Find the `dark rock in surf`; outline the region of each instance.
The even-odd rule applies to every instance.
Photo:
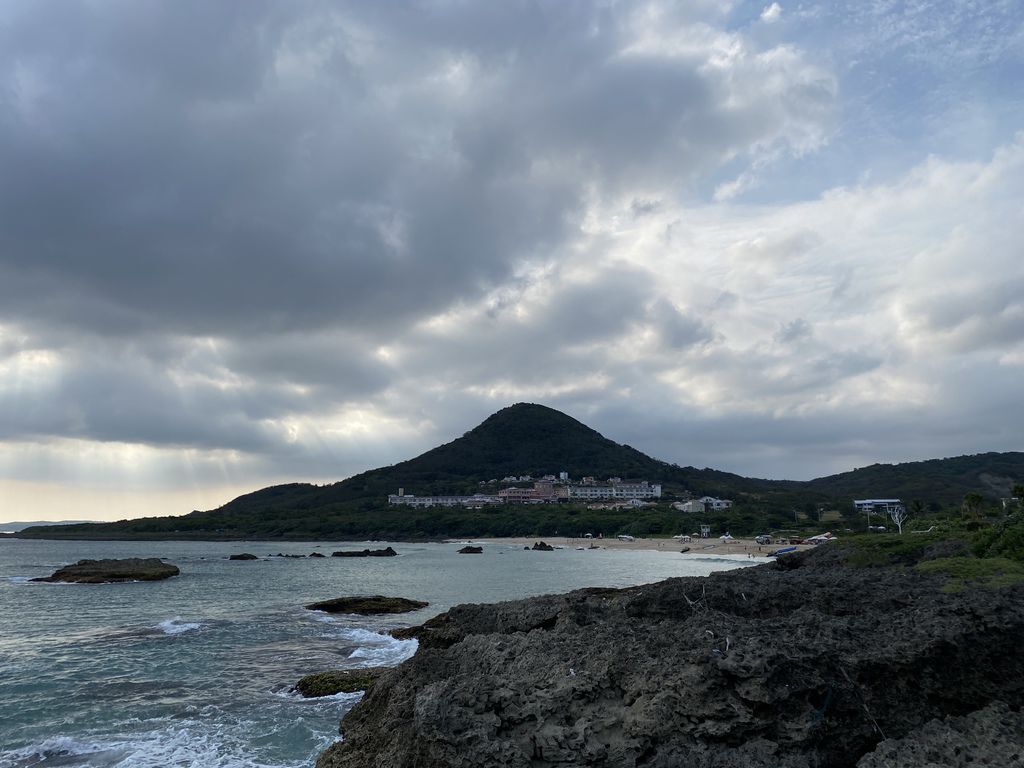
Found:
[[[540,542],[535,542],[531,549],[535,551],[554,551],[554,547],[550,545],[543,541],[538,541]]]
[[[321,553],[317,552],[313,552],[307,557],[314,558],[323,558],[326,556]]]
[[[306,675],[298,681],[292,690],[307,698],[328,696],[344,692],[369,691],[376,680],[387,668],[371,668],[350,669],[342,670],[333,670]]]
[[[234,561],[243,561],[256,560],[260,559],[255,555],[250,553],[242,553],[230,555],[228,559]]]
[[[458,550],[458,554],[482,554],[483,550],[482,546],[476,546],[468,545]]]
[[[179,568],[156,558],[129,558],[125,559],[83,559],[72,565],[63,567],[48,577],[35,578],[31,581],[42,582],[106,583],[118,582],[163,580],[180,574]]]
[[[337,598],[313,603],[304,606],[308,609],[332,613],[367,615],[392,614],[405,613],[427,607],[430,603],[399,597],[377,596],[354,596]]]
[[[392,557],[398,554],[392,547],[389,546],[384,549],[372,550],[368,549],[360,550],[346,550],[336,551],[332,553],[332,557]]]

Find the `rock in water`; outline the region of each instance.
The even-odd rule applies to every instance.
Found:
[[[234,561],[241,561],[256,560],[260,559],[256,555],[249,553],[232,554],[228,559]]]
[[[384,549],[374,550],[367,549],[361,550],[346,550],[336,551],[332,553],[332,557],[391,557],[399,554],[391,547],[389,546]]]
[[[100,560],[84,559],[72,565],[63,567],[50,576],[32,579],[32,581],[45,582],[107,583],[114,582],[162,580],[180,574],[179,570],[176,566],[163,562],[157,558],[129,558],[125,559],[104,559]]]
[[[321,553],[317,552],[313,552],[307,557],[314,558],[323,558],[326,556]]]
[[[430,603],[398,597],[377,596],[358,596],[344,597],[312,603],[305,606],[308,610],[316,610],[331,613],[337,613],[369,615],[405,613],[427,607]]]
[[[306,698],[328,696],[343,692],[367,691],[371,689],[375,681],[386,669],[378,667],[342,670],[332,670],[313,674],[305,676],[298,681],[293,689]]]
[[[735,570],[703,578],[679,578],[625,590],[584,591],[497,604],[458,606],[403,634],[419,639],[416,655],[377,681],[372,692],[343,717],[343,739],[320,755],[317,768],[467,767],[735,768],[840,768],[896,766],[917,744],[941,751],[942,733],[922,723],[997,707],[977,723],[953,724],[975,765],[1012,765],[1017,718],[1008,716],[1024,704],[1024,585],[942,592],[943,579],[906,568],[856,568],[829,559],[831,546],[782,563]],[[933,760],[932,765],[960,765],[959,759]],[[990,735],[972,742],[974,727]]]
[[[458,554],[480,554],[483,552],[483,548],[480,546],[476,546],[468,545],[458,550]]]
[[[550,545],[543,541],[533,543],[532,550],[537,551],[553,551],[554,547]]]

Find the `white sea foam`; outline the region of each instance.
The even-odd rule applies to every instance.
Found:
[[[0,764],[14,768],[42,768],[52,766],[60,766],[64,768],[75,768],[91,766],[116,766],[124,758],[126,750],[110,743],[82,741],[71,737],[52,737],[40,743],[8,752],[0,752]]]
[[[293,690],[288,689],[286,690],[271,691],[270,695],[278,699],[282,699],[294,703],[307,705],[328,704],[339,702],[353,705],[359,701],[364,695],[364,691],[348,692],[340,692],[336,694],[316,697],[305,697]]]
[[[210,730],[197,721],[185,720],[127,738],[99,738],[89,740],[58,736],[20,749],[0,753],[0,765],[12,768],[164,768],[171,766],[178,768],[296,768],[307,765],[308,761],[286,764],[274,764],[254,760],[249,738],[230,738],[224,731]]]
[[[171,636],[201,629],[205,625],[195,622],[184,622],[178,617],[165,620],[154,626],[153,629],[160,630],[165,634]]]
[[[347,628],[340,631],[339,636],[348,641],[358,646],[350,655],[350,659],[366,660],[368,666],[395,666],[409,658],[415,653],[419,643],[415,639],[407,640],[398,640],[388,635],[360,628]]]

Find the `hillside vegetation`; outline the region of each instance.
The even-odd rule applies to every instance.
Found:
[[[1024,477],[1024,453],[995,453],[894,465],[877,465],[807,482],[755,479],[715,470],[680,466],[660,461],[609,439],[571,417],[542,405],[518,404],[499,411],[461,437],[404,462],[368,471],[331,485],[288,484],[269,487],[239,497],[218,509],[171,517],[147,518],[107,524],[56,526],[24,530],[20,536],[44,538],[233,538],[251,536],[274,538],[422,538],[491,535],[549,535],[591,532],[666,535],[691,532],[698,521],[685,519],[667,503],[687,494],[727,497],[737,502],[732,512],[703,515],[701,521],[736,534],[815,524],[823,509],[850,513],[852,498],[899,497],[935,512],[958,504],[965,494],[977,493],[992,499],[1009,494],[1010,486]],[[400,487],[413,494],[496,492],[498,485],[479,485],[508,476],[556,474],[565,470],[573,477],[636,477],[663,484],[665,504],[643,510],[588,510],[580,505],[508,506],[483,509],[412,509],[389,507],[385,498]]]

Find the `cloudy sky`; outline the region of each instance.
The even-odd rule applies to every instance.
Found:
[[[493,411],[517,401],[542,402],[661,459],[761,476],[805,479],[868,464],[1024,448],[1024,9],[1018,0],[662,1],[208,2],[204,0],[0,0],[0,520],[129,517],[210,508],[263,485],[294,480],[325,482],[409,457],[467,431]]]

